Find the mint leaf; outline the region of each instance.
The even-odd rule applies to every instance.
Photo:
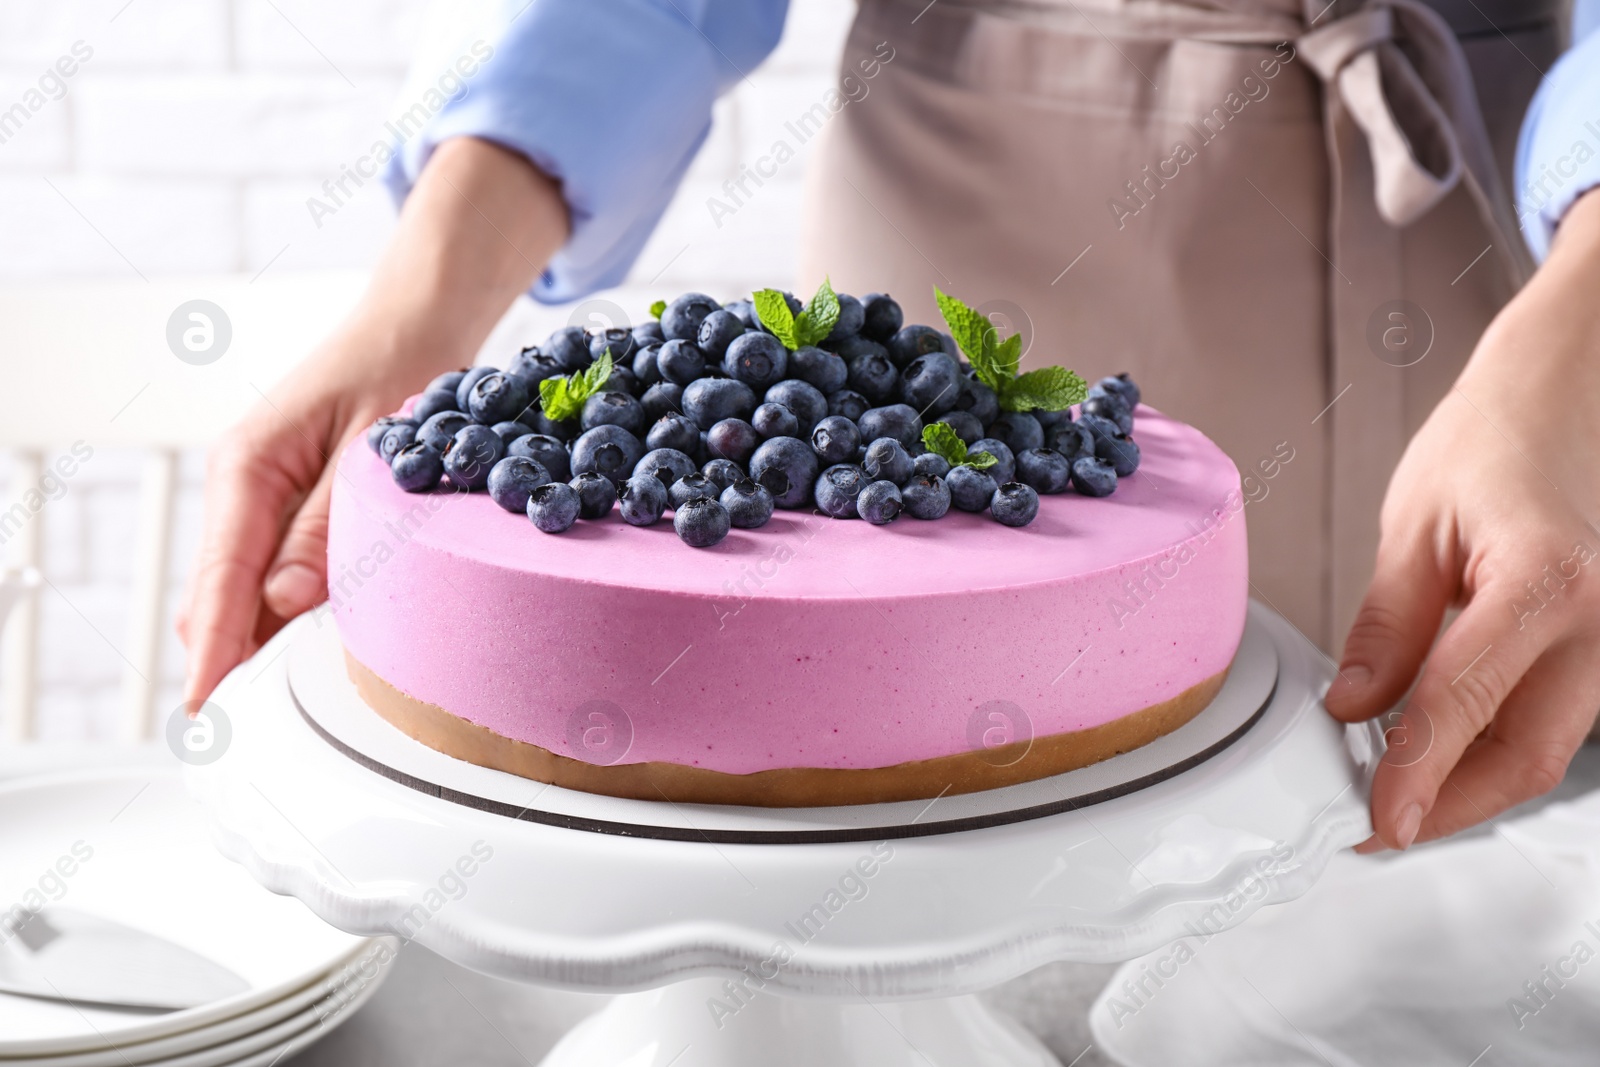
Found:
[[[992,346],[993,325],[982,315],[957,298],[944,293],[935,287],[936,301],[951,334],[966,357],[976,367]]]
[[[586,400],[602,390],[612,373],[613,361],[608,347],[601,357],[584,370],[568,376],[545,379],[539,383],[541,408],[548,419],[558,422],[578,417]]]
[[[1085,381],[1073,371],[1057,366],[1050,366],[1029,372],[1009,381],[999,395],[1000,406],[1005,410],[1019,412],[1037,409],[1057,412],[1085,399],[1087,389]]]
[[[952,467],[966,465],[982,471],[998,462],[996,457],[987,452],[969,453],[967,446],[951,426],[941,421],[924,425],[922,440],[929,450],[943,457]]]
[[[952,466],[967,462],[967,446],[951,425],[941,422],[934,422],[923,426],[922,439],[927,448],[944,459]]]
[[[807,306],[796,319],[796,338],[802,346],[818,344],[827,337],[838,320],[840,305],[828,279],[825,279]]]
[[[1021,353],[1021,336],[1019,332],[992,347],[992,358],[997,368],[1006,380],[1010,380],[1017,376]]]
[[[659,320],[667,306],[667,301],[659,299],[650,304],[649,313],[655,318]]]
[[[796,336],[796,321],[783,293],[774,289],[764,289],[753,294],[753,301],[759,321],[791,351],[801,347]]]

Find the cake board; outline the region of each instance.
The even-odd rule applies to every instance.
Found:
[[[828,809],[708,809],[664,803],[647,815],[504,775],[430,771],[401,746],[339,733],[351,721],[316,705],[357,699],[317,672],[318,643],[330,640],[309,615],[296,621],[226,680],[212,700],[234,733],[222,758],[188,770],[191,787],[210,808],[218,846],[272,890],[297,896],[330,923],[360,934],[397,934],[489,975],[573,989],[630,993],[572,1032],[545,1065],[901,1064],[998,1065],[1053,1064],[1040,1044],[969,996],[1054,960],[1122,961],[1182,937],[1233,927],[1261,906],[1304,894],[1334,852],[1368,837],[1367,789],[1383,744],[1378,727],[1338,725],[1320,706],[1333,669],[1284,620],[1252,604],[1245,652],[1275,666],[1264,702],[1241,708],[1260,687],[1243,655],[1236,676],[1257,688],[1223,693],[1202,715],[1227,743],[1187,744],[1095,779],[1079,770],[1048,784],[1063,807],[1045,811],[1036,792],[1007,797],[937,798],[909,814]]]

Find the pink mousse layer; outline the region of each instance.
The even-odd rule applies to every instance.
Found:
[[[1018,530],[956,510],[937,522],[904,518],[886,527],[782,510],[762,530],[734,530],[718,547],[696,551],[680,542],[668,521],[638,529],[613,516],[552,537],[479,494],[406,494],[394,485],[384,464],[358,439],[344,454],[334,484],[329,544],[330,604],[345,646],[356,659],[402,691],[500,734],[594,763],[665,761],[739,774],[782,767],[870,768],[970,751],[981,742],[992,700],[1022,708],[1035,737],[1099,725],[1164,701],[1229,666],[1242,635],[1247,601],[1246,535],[1238,471],[1225,454],[1195,429],[1141,407],[1136,430],[1144,465],[1109,498],[1047,495],[1033,524]],[[603,701],[632,737],[624,755],[611,746],[597,759],[584,749],[583,728],[592,701]]]

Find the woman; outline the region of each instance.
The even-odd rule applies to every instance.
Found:
[[[844,56],[848,76],[873,78],[870,98],[834,108],[809,185],[802,289],[827,271],[842,289],[886,288],[928,322],[933,284],[1002,307],[1032,332],[1028,362],[1066,362],[1091,376],[1129,368],[1171,413],[1204,427],[1247,473],[1254,592],[1328,648],[1348,631],[1329,709],[1349,721],[1381,714],[1414,687],[1373,790],[1374,847],[1400,848],[1474,824],[1554,786],[1600,708],[1600,594],[1584,572],[1598,548],[1600,430],[1583,402],[1600,394],[1595,288],[1600,272],[1598,136],[1584,125],[1584,61],[1600,55],[1593,38],[1547,79],[1523,132],[1524,225],[1545,264],[1533,271],[1506,191],[1517,126],[1560,47],[1559,3],[1474,0],[1200,0],[865,1]],[[302,371],[212,454],[205,537],[182,629],[192,651],[188,696],[198,700],[278,626],[324,597],[324,539],[331,458],[347,439],[438,371],[465,364],[518,291],[559,302],[622,280],[706,132],[711,101],[775,45],[782,2],[618,3],[536,0],[509,7],[484,70],[403,146],[389,177],[404,200],[399,229],[360,308]],[[1434,645],[1447,607],[1463,609]],[[283,523],[260,524],[263,503]]]

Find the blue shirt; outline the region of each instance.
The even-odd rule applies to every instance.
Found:
[[[534,298],[560,304],[621,283],[665,210],[692,159],[709,134],[713,102],[771,53],[781,35],[788,0],[500,0],[497,14],[476,44],[437,66],[418,63],[401,98],[412,105],[391,131],[398,145],[384,178],[398,201],[409,192],[436,144],[455,136],[476,136],[514,149],[562,184],[573,232],[532,288]],[[1600,184],[1600,34],[1588,34],[1546,76],[1523,124],[1516,160],[1517,208],[1529,246],[1542,260],[1561,217],[1581,193]],[[1582,34],[1600,24],[1600,0],[1577,0],[1576,30]]]

